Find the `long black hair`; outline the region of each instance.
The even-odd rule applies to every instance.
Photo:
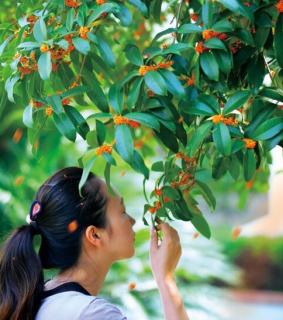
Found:
[[[87,180],[82,188],[81,197],[79,193],[79,183],[82,173],[82,169],[77,167],[69,167],[58,171],[44,182],[39,189],[35,198],[41,205],[41,210],[36,219],[35,223],[22,226],[13,231],[6,241],[1,251],[0,262],[0,320],[33,320],[40,306],[41,296],[44,286],[43,268],[49,269],[54,268],[65,270],[75,265],[78,260],[81,250],[82,231],[89,225],[94,225],[100,228],[107,227],[106,210],[107,195],[101,191],[102,180],[92,173],[90,173]],[[41,235],[39,254],[34,250],[33,241],[35,233]]]

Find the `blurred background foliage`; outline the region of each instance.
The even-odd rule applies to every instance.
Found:
[[[208,240],[196,234],[192,227],[185,223],[173,222],[179,231],[183,248],[183,254],[177,272],[177,281],[192,319],[204,320],[267,319],[282,319],[283,309],[276,305],[275,309],[261,309],[260,305],[254,304],[249,311],[249,318],[245,318],[243,306],[234,302],[227,295],[228,289],[251,289],[283,291],[283,238],[269,239],[264,237],[231,239],[232,224],[221,222],[213,223],[214,216],[203,203],[208,221],[212,223],[212,239]],[[83,141],[77,141],[75,145],[63,137],[56,131],[48,128],[41,134],[41,147],[36,155],[32,153],[28,140],[26,127],[22,124],[22,111],[17,105],[8,103],[5,112],[0,111],[0,234],[2,241],[13,228],[24,223],[36,190],[45,179],[56,170],[65,166],[77,165],[77,160],[86,147]],[[128,261],[117,262],[111,270],[101,294],[109,297],[122,308],[127,315],[135,314],[134,320],[163,319],[158,292],[150,270],[148,255],[148,246],[149,232],[142,222],[144,198],[141,191],[142,177],[132,171],[128,165],[121,161],[112,173],[113,184],[125,198],[128,213],[136,217],[136,256]],[[232,210],[238,210],[243,216],[251,195],[258,194],[265,197],[268,190],[268,170],[257,173],[258,177],[252,188],[243,181],[236,182],[227,175],[221,180],[216,182],[211,179],[210,184],[216,195],[219,211],[231,211],[231,204],[226,202],[229,193],[235,201]],[[3,26],[6,21],[11,22],[15,14],[16,6],[14,1],[2,0],[0,6],[0,20]],[[147,183],[148,191],[154,187],[154,178],[152,175]],[[98,161],[95,171],[98,175],[102,175],[101,165]],[[209,179],[210,175],[204,170],[199,174],[205,179]],[[54,272],[46,272],[46,278],[51,277]],[[159,155],[164,151],[155,146]],[[30,2],[32,8],[36,1]],[[133,21],[138,25],[140,21]],[[131,36],[140,37],[136,34]]]

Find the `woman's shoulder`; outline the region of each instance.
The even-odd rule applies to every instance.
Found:
[[[94,299],[88,304],[87,308],[85,308],[82,314],[82,319],[91,319],[104,320],[108,319],[115,320],[125,320],[127,319],[123,314],[121,310],[115,305],[110,302],[106,299],[101,297],[93,297]]]
[[[106,299],[101,297],[96,296],[86,295],[82,293],[73,291],[69,291],[56,294],[43,299],[42,304],[39,310],[37,315],[36,320],[43,320],[48,319],[57,320],[66,319],[101,320],[126,320],[126,318],[118,307],[110,302]]]

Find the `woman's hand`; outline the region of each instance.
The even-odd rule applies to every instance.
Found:
[[[163,283],[164,280],[173,279],[175,270],[181,255],[181,250],[180,239],[177,231],[167,223],[160,223],[157,228],[162,231],[163,235],[163,239],[159,245],[158,242],[158,238],[156,230],[152,228],[151,232],[150,255],[151,266],[153,274],[157,284]]]
[[[156,231],[153,228],[151,232],[150,257],[153,274],[158,286],[162,301],[164,312],[164,320],[189,320],[182,298],[176,284],[174,277],[174,273],[181,255],[181,250],[180,239],[177,231],[166,223],[162,223],[158,225],[158,229],[162,231],[164,237],[159,245]]]

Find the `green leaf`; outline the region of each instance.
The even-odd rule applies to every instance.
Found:
[[[194,214],[191,220],[191,222],[197,230],[198,231],[204,236],[208,239],[210,239],[211,235],[211,231],[209,226],[207,222],[201,213],[197,214]]]
[[[163,122],[161,125],[160,123],[160,133],[156,131],[156,135],[161,141],[165,146],[175,153],[177,153],[179,150],[179,146],[177,138],[176,140],[176,135],[167,128]]]
[[[124,116],[129,119],[136,121],[148,127],[155,129],[156,131],[160,131],[160,125],[157,119],[157,118],[150,114],[141,112],[133,112],[129,113],[124,115]]]
[[[188,155],[189,157],[193,157],[197,150],[205,139],[206,139],[209,134],[210,134],[212,126],[213,125],[211,121],[207,122],[206,122],[199,126],[197,129],[194,133],[189,141],[187,149],[188,151]]]
[[[119,125],[115,127],[115,137],[116,147],[118,152],[124,161],[129,162],[127,163],[132,163],[134,154],[134,149],[133,140],[130,128],[126,125]]]
[[[228,159],[224,157],[218,157],[214,159],[212,169],[212,177],[217,180],[224,176],[228,168],[229,163],[230,163],[229,159]]]
[[[112,188],[110,181],[111,177],[110,179],[111,173],[110,171],[111,167],[111,163],[107,162],[105,166],[104,172],[104,176],[105,180],[108,190],[109,194],[113,195],[114,196],[116,195],[115,191]],[[111,157],[108,153],[107,155]]]
[[[9,42],[13,39],[13,38],[15,36],[11,35],[9,36],[4,40],[0,46],[0,58],[1,56],[3,53],[3,52],[7,46]]]
[[[283,118],[281,117],[274,117],[276,118],[269,119],[257,126],[254,131],[250,133],[250,137],[253,139],[258,140],[266,140],[272,138],[283,130]]]
[[[127,44],[126,48],[125,49],[125,54],[128,60],[133,64],[137,66],[141,66],[143,63],[143,58],[139,50],[135,45],[131,44]]]
[[[219,114],[221,112],[220,108],[219,103],[215,96],[211,94],[209,95],[203,93],[199,95],[198,98],[200,101],[206,104],[210,107],[215,111],[215,113]]]
[[[229,52],[220,51],[220,50],[218,51],[214,51],[214,55],[221,71],[226,74],[229,74],[232,68],[233,61],[232,59],[231,52],[227,51]]]
[[[141,11],[144,16],[147,16],[148,14],[148,10],[146,5],[140,0],[128,0],[129,3],[136,7]]]
[[[110,87],[108,94],[109,102],[111,106],[112,106],[116,113],[121,113],[123,109],[124,97],[123,91],[120,85],[121,84],[115,83]]]
[[[274,36],[274,47],[277,60],[278,63],[281,68],[283,68],[283,40],[282,42],[283,36],[283,13],[282,13],[280,14],[279,15],[276,24]]]
[[[185,96],[185,91],[180,81],[173,72],[171,72],[167,70],[159,70],[158,73],[162,76],[166,83],[168,91],[172,93],[174,95],[181,99],[182,98]]]
[[[119,6],[119,11],[114,13],[114,14],[120,21],[122,26],[130,26],[132,22],[132,15],[129,9],[125,6],[120,3]]]
[[[217,21],[212,27],[213,30],[219,32],[232,32],[234,29],[233,25],[226,19],[222,19],[222,20]]]
[[[242,107],[243,105],[248,99],[250,95],[250,91],[246,90],[242,90],[242,91],[237,92],[231,96],[225,104],[224,109],[224,113],[225,115],[229,113],[238,108]]]
[[[18,75],[14,75],[16,76],[11,76],[6,80],[5,85],[5,89],[7,93],[8,100],[14,103],[14,97],[13,95],[14,87],[17,82],[20,78]]]
[[[70,8],[68,11],[66,21],[66,27],[68,31],[72,31],[73,26],[75,19],[75,10],[74,8]]]
[[[85,55],[87,55],[90,50],[90,46],[89,41],[86,40],[79,37],[77,37],[72,39],[73,44],[77,50],[81,53]]]
[[[96,120],[96,126],[97,140],[99,145],[102,145],[104,143],[106,136],[106,128],[103,122],[102,122],[98,120]]]
[[[211,116],[215,114],[215,110],[209,105],[206,103],[196,99],[188,103],[188,104],[186,109],[183,109],[184,112],[189,114],[198,115],[209,115]]]
[[[278,88],[263,88],[259,93],[259,95],[264,96],[262,97],[270,98],[270,99],[278,101],[283,102],[283,91]]]
[[[184,43],[176,43],[171,45],[167,48],[162,50],[162,55],[166,55],[170,53],[180,54],[180,53],[194,47],[190,44]]]
[[[54,113],[53,116],[53,118],[55,125],[61,134],[65,136],[68,139],[74,142],[76,139],[76,132],[75,128],[73,124],[69,118],[65,113],[62,113],[58,114]]]
[[[158,161],[154,163],[153,162],[151,169],[151,171],[163,172],[164,170],[164,168],[163,161]]]
[[[49,78],[52,70],[51,53],[49,52],[44,52],[46,53],[42,53],[38,61],[38,70],[40,77],[44,80],[50,79]]]
[[[133,160],[131,165],[134,170],[143,174],[146,179],[149,179],[149,170],[146,166],[144,162],[144,160],[140,154],[135,150],[134,149]]]
[[[234,180],[237,181],[238,177],[239,177],[240,171],[241,166],[239,160],[237,156],[233,154],[230,159],[231,159],[229,166],[229,172]]]
[[[107,13],[111,11],[118,12],[119,8],[117,4],[113,3],[105,3],[101,5],[96,7],[92,10],[92,12],[87,21],[87,25],[90,25],[91,23],[99,18],[100,18],[101,14],[103,13]]]
[[[144,80],[143,77],[139,77],[133,81],[130,89],[129,92],[127,99],[127,106],[130,108],[134,107],[138,99],[140,92],[140,90]]]
[[[244,161],[243,165],[244,171],[244,176],[246,181],[250,181],[254,175],[256,170],[256,160],[255,153],[253,149],[247,149],[244,155]]]
[[[103,38],[97,35],[96,34],[97,42],[96,44],[100,53],[100,55],[107,64],[111,67],[115,67],[116,61],[116,59],[110,46]]]
[[[213,14],[213,4],[210,0],[206,0],[204,4],[202,6],[201,17],[202,15],[202,20],[204,24],[207,28],[210,28],[211,26]]]
[[[200,55],[200,65],[203,71],[207,76],[210,80],[218,81],[219,77],[219,67],[216,60],[214,55],[210,52],[205,52]]]
[[[108,163],[114,166],[118,165],[117,164],[116,161],[112,156],[111,154],[103,152],[102,155]]]
[[[188,23],[190,24],[185,24],[180,27],[179,28],[177,31],[179,33],[201,33],[203,30],[203,28],[195,24],[192,24]]]
[[[216,200],[211,190],[208,186],[208,185],[198,180],[196,181],[196,185],[199,189],[203,197],[211,209],[215,210],[216,204]]]
[[[106,97],[103,91],[100,86],[100,84],[97,79],[94,73],[93,73],[85,68],[84,67],[82,74],[82,78],[85,85],[86,83],[89,89],[87,92],[87,94],[89,97],[100,110],[104,112],[108,112],[109,110],[108,102]]]
[[[223,4],[226,8],[233,12],[237,12],[238,13],[240,9],[241,4],[240,4],[238,0],[219,0],[219,2]]]
[[[155,93],[159,95],[166,95],[167,91],[167,87],[165,81],[159,73],[155,71],[150,71],[146,73],[144,77],[146,85]]]
[[[23,123],[24,123],[26,127],[31,128],[33,127],[33,109],[32,105],[29,104],[24,110],[23,115]]]
[[[93,166],[96,159],[97,159],[96,155],[88,160],[84,166],[83,171],[79,184],[79,193],[81,197],[82,197],[86,196],[82,194],[82,189],[85,183],[86,182],[90,172]]]
[[[36,22],[33,28],[33,34],[35,39],[38,43],[42,43],[43,41],[47,40],[47,29],[44,21],[42,17],[36,21]]]
[[[218,49],[227,51],[227,49],[224,43],[220,39],[216,38],[212,38],[208,40],[207,40],[204,42],[204,46],[211,49]]]
[[[36,42],[24,42],[18,45],[18,49],[27,49],[31,50],[37,48],[41,47],[40,46],[40,44]]]
[[[64,109],[67,115],[70,119],[77,131],[83,139],[86,139],[86,137],[90,129],[89,126],[84,118],[77,109],[71,106],[65,106],[65,108]]]
[[[47,103],[52,106],[52,110],[53,109],[55,113],[59,114],[63,112],[64,111],[63,109],[61,100],[59,96],[58,95],[54,95],[52,96],[48,96],[46,99]]]
[[[226,125],[225,125],[222,123],[218,123],[215,127],[213,131],[213,140],[215,144],[217,149],[221,154],[225,155],[229,155],[231,152],[231,138],[229,130]]]
[[[163,187],[162,188],[162,193],[163,195],[168,197],[173,200],[180,200],[181,198],[180,193],[175,189],[169,186],[165,186]]]

